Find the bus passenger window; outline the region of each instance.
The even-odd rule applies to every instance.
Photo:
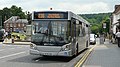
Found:
[[[80,29],[79,36],[83,36],[82,31],[82,25],[80,25]]]
[[[83,28],[82,31],[83,36],[87,35],[86,34],[85,32],[85,28]]]

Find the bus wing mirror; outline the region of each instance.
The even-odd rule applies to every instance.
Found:
[[[81,24],[82,26],[82,22],[81,21],[77,21],[77,20],[72,23],[78,25]]]
[[[76,22],[73,22],[73,24],[76,24]]]
[[[76,19],[74,18],[73,17],[71,22],[74,24],[76,24]]]
[[[82,24],[82,22],[77,20],[78,19],[72,18],[73,25],[74,24],[79,24],[77,25]]]

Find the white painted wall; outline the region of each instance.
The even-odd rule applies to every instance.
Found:
[[[116,25],[114,25],[114,24],[118,22],[117,20],[120,19],[120,10],[117,14],[113,13],[113,23],[111,23],[115,26],[113,26],[113,32],[115,35],[116,31]]]

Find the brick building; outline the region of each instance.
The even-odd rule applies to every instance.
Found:
[[[28,23],[27,19],[20,19],[20,17],[16,16],[12,16],[12,17],[5,21],[4,23],[4,27],[5,31],[10,32],[14,32],[25,31],[26,26]]]

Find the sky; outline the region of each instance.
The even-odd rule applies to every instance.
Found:
[[[114,6],[116,5],[120,5],[120,0],[1,0],[0,3],[0,9],[4,9],[2,8],[6,7],[10,8],[12,5],[16,5],[17,7],[21,7],[25,13],[25,11],[31,11],[29,12],[36,11],[41,11],[50,10],[50,8],[51,8],[56,11],[71,11],[77,14],[89,14],[98,13],[102,13],[113,12],[114,10]]]

